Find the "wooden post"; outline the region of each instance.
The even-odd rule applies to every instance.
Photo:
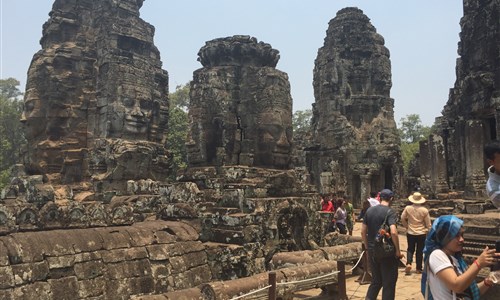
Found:
[[[342,300],[347,300],[346,279],[345,266],[345,262],[343,261],[337,261],[337,269],[339,273],[338,274],[337,281],[339,292],[339,299]]]
[[[268,291],[268,299],[271,300],[276,300],[276,273],[273,271],[272,271],[268,273],[268,284],[271,285],[271,286]]]

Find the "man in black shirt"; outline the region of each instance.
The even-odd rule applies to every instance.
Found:
[[[395,299],[395,288],[398,275],[398,270],[399,260],[402,256],[399,246],[398,232],[396,227],[397,215],[395,211],[390,208],[394,195],[390,189],[385,189],[380,192],[380,197],[381,201],[380,205],[370,207],[366,212],[363,221],[361,232],[363,243],[368,252],[368,259],[371,264],[372,276],[372,280],[365,299],[370,300],[375,300],[381,288],[383,288],[382,295],[382,300],[391,300]],[[396,252],[394,257],[375,259],[373,253],[375,239],[379,229],[384,221],[386,215],[388,215],[387,222],[390,227],[391,238],[395,246]]]

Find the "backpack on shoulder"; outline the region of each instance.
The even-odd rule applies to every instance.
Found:
[[[391,210],[389,209],[387,212],[383,222],[378,231],[375,239],[374,248],[374,257],[377,259],[381,259],[391,257],[395,257],[396,251],[395,246],[392,240],[390,232],[390,227],[387,222],[388,216]]]

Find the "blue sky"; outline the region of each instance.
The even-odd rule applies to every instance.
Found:
[[[353,6],[362,9],[385,40],[386,46],[391,53],[393,87],[390,96],[395,99],[395,119],[398,124],[401,118],[411,114],[419,114],[424,125],[431,125],[441,112],[447,100],[449,90],[455,83],[455,69],[460,28],[459,21],[463,14],[462,1],[454,0],[256,0],[249,1],[226,0],[146,0],[140,12],[143,19],[156,27],[155,43],[160,51],[164,69],[169,72],[171,92],[177,85],[184,84],[191,80],[193,71],[202,66],[197,60],[197,52],[208,40],[240,34],[253,36],[280,51],[280,59],[277,68],[289,74],[295,111],[309,109],[314,101],[312,82],[314,62],[318,49],[322,47],[329,21],[344,7]],[[54,0],[0,0],[1,14],[0,75],[2,79],[13,77],[21,81],[20,89],[24,91],[26,75],[32,56],[41,48],[39,41],[42,35],[42,25],[47,19]]]

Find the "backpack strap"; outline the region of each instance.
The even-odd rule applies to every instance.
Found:
[[[387,221],[389,214],[391,211],[391,209],[389,208],[385,216],[384,221],[381,226],[386,225],[388,226]]]

